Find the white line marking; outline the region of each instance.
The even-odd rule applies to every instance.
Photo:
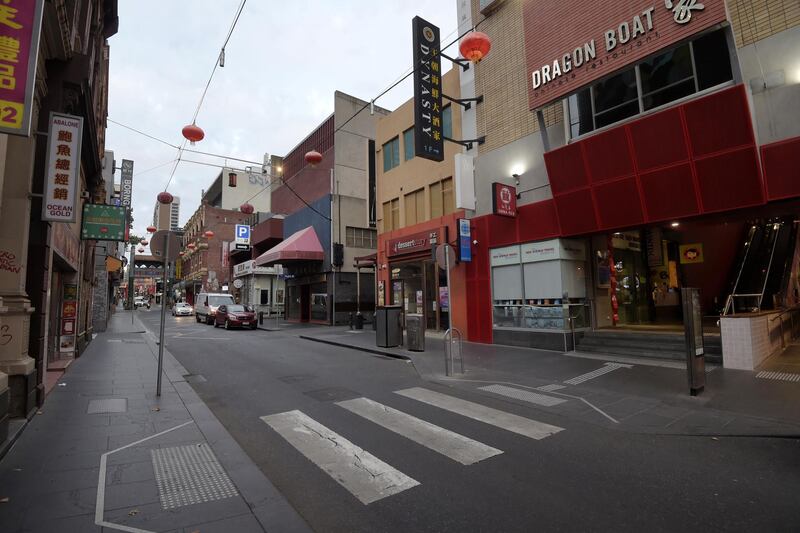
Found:
[[[444,455],[464,465],[469,465],[504,452],[500,450],[430,423],[403,412],[366,398],[358,398],[336,403],[338,405],[358,415],[419,444]]]
[[[549,385],[537,387],[538,390],[546,392],[551,392],[559,390],[566,388],[566,386],[558,384],[549,384]]]
[[[611,372],[620,368],[632,368],[632,365],[616,363],[605,363],[605,365],[591,372],[580,375],[563,382],[571,385],[577,385]]]
[[[523,390],[503,385],[488,385],[490,386],[479,387],[479,389],[507,397],[547,407],[555,406],[566,402],[566,400],[532,392],[527,390]]]
[[[396,391],[397,394],[476,420],[537,440],[543,439],[563,430],[562,428],[501,411],[472,402],[464,400],[419,387]]]
[[[792,382],[800,382],[800,374],[790,373],[786,372],[772,371],[760,371],[756,376],[757,378],[774,380],[778,380]]]
[[[103,520],[104,512],[104,504],[106,481],[107,457],[110,455],[181,428],[195,422],[189,421],[153,435],[128,444],[111,451],[103,453],[101,456],[96,500],[95,521],[95,525],[132,533],[154,533],[152,531],[107,522]]]
[[[282,413],[259,417],[307,458],[324,471],[365,505],[395,494],[418,485],[419,483],[306,415],[297,409]]]

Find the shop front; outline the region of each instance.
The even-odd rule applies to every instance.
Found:
[[[279,264],[273,267],[255,267],[255,260],[248,260],[234,266],[233,273],[234,277],[233,286],[233,293],[237,302],[253,306],[257,313],[263,313],[268,316],[279,314],[283,315],[285,299],[285,290],[284,281],[278,275],[278,271],[283,271]]]

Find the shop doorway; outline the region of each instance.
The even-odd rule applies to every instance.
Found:
[[[310,309],[311,289],[310,285],[302,285],[299,287],[300,291],[300,322],[309,322],[310,318]]]
[[[389,301],[394,305],[400,305],[406,314],[422,314],[427,329],[438,330],[447,327],[448,321],[447,309],[442,309],[439,295],[442,289],[446,286],[446,282],[440,282],[439,270],[432,260],[424,260],[399,263],[392,263],[391,268],[391,276]]]

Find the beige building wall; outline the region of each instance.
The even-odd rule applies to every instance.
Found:
[[[780,32],[800,25],[800,1],[796,0],[728,0],[727,5],[729,15],[733,28],[737,46],[742,47],[770,37]]]
[[[451,142],[444,142],[445,151],[443,162],[436,162],[420,157],[414,157],[408,160],[404,158],[405,149],[403,133],[414,125],[414,103],[413,98],[403,104],[390,114],[378,121],[376,142],[377,192],[377,204],[378,232],[383,233],[388,230],[394,230],[408,226],[406,218],[406,195],[422,189],[424,198],[424,217],[417,216],[416,224],[431,219],[431,185],[447,178],[454,178],[454,156],[464,150],[461,146]],[[383,158],[383,145],[397,136],[400,140],[400,164],[384,173]],[[442,92],[454,98],[460,98],[459,68],[451,68],[442,79]],[[384,222],[384,204],[398,199],[400,215],[399,227],[392,227]],[[452,110],[452,133],[454,139],[461,139],[461,105],[450,102]],[[456,210],[453,204],[445,213]],[[443,99],[443,105],[447,105],[449,100]]]

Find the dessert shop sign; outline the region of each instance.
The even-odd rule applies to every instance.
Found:
[[[540,108],[556,99],[561,98],[596,80],[705,29],[726,20],[724,0],[623,0],[611,3],[605,2],[588,3],[581,0],[527,0],[523,9],[526,49],[526,59],[529,76],[529,101],[531,109]]]
[[[75,116],[52,112],[50,116],[50,121],[48,137],[47,158],[43,204],[42,220],[57,222],[75,222],[78,191],[82,133],[83,125],[83,118]]]

